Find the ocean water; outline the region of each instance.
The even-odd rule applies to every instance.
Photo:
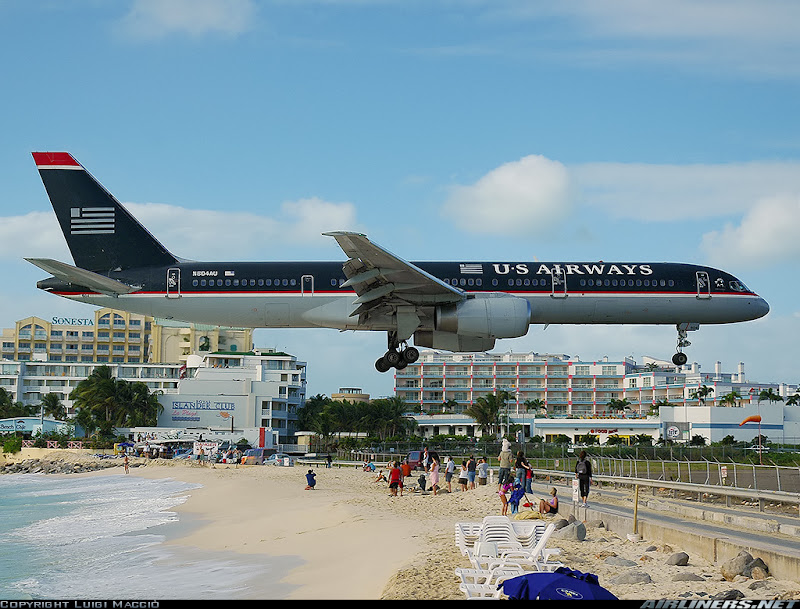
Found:
[[[284,598],[293,588],[278,583],[288,570],[300,564],[299,559],[258,557],[252,558],[232,553],[211,553],[164,542],[192,523],[181,522],[174,508],[187,500],[189,491],[198,486],[170,479],[152,480],[121,474],[85,477],[36,474],[0,475],[0,599],[188,599],[192,600],[209,599]]]

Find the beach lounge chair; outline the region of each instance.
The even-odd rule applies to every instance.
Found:
[[[491,570],[487,570],[466,568],[455,568],[455,575],[461,579],[460,584],[478,584],[490,586],[494,585],[495,587],[500,583],[506,579],[515,577],[526,573],[526,571],[520,567],[509,567],[507,568],[496,568]]]
[[[495,545],[496,555],[492,557],[488,547],[484,550],[480,545],[481,550],[477,552],[471,552],[468,556],[475,569],[489,570],[500,567],[504,568],[516,566],[534,571],[552,571],[559,567],[564,567],[563,563],[549,560],[551,557],[560,553],[559,549],[546,547],[551,535],[555,529],[555,524],[551,523],[547,527],[537,542],[533,549],[508,548]]]
[[[467,600],[500,600],[504,594],[502,588],[498,588],[497,586],[491,586],[479,584],[460,584],[459,589],[465,593]]]

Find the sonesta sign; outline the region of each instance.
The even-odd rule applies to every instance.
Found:
[[[94,320],[90,318],[82,318],[60,317],[51,317],[51,325],[61,325],[84,326],[94,326]]]

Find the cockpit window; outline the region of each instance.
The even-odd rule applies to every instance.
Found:
[[[744,284],[737,280],[729,281],[729,285],[731,290],[739,292],[748,292],[750,291]]]

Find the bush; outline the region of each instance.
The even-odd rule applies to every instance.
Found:
[[[22,446],[22,437],[11,436],[6,438],[3,445],[3,451],[6,453],[17,453],[21,450]]]

